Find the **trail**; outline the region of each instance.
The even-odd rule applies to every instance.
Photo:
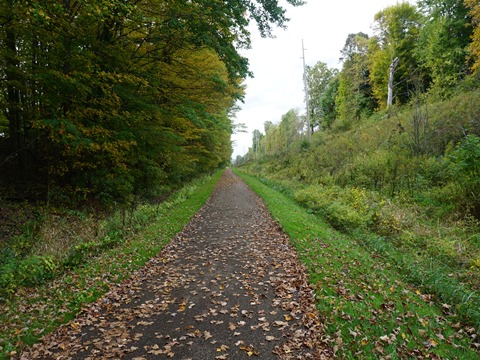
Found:
[[[100,300],[84,309],[75,319],[43,338],[42,342],[24,352],[20,359],[196,359],[323,359],[331,357],[331,351],[323,337],[323,328],[314,305],[314,290],[308,285],[305,272],[286,236],[272,219],[262,202],[240,178],[227,169],[209,201],[161,253],[127,281],[114,288]]]

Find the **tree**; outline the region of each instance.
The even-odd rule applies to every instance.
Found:
[[[467,53],[472,33],[472,29],[468,24],[469,18],[467,9],[463,2],[458,0],[423,0],[418,3],[424,15],[425,22],[419,35],[419,39],[416,51],[416,56],[423,68],[424,78],[429,77],[432,82],[432,91],[438,94],[443,95],[449,94],[458,82],[465,78],[469,72],[469,64],[467,60]]]
[[[332,124],[336,118],[337,114],[337,110],[336,99],[337,98],[340,81],[340,75],[338,72],[328,83],[323,96],[320,101],[320,105],[321,111],[323,115],[323,122],[325,127],[329,128]]]
[[[283,144],[282,142],[282,138],[280,138],[279,125],[267,121],[265,124],[266,134],[263,140],[265,144],[264,147],[267,156],[272,156],[281,152]],[[267,123],[269,123],[268,127]]]
[[[414,51],[418,38],[422,19],[421,15],[414,6],[404,2],[387,8],[379,12],[375,16],[375,35],[371,40],[369,54],[369,62],[370,78],[373,89],[373,93],[380,108],[385,108],[387,100],[389,69],[390,65],[395,58],[399,57],[399,63],[395,73],[394,83],[395,89],[395,98],[399,104],[407,102],[410,95],[410,91],[414,89],[415,79],[414,75],[418,70],[418,64],[414,56]]]
[[[471,37],[471,44],[469,45],[469,49],[472,59],[473,64],[471,69],[478,74],[480,67],[480,7],[477,0],[464,0],[465,5],[468,7],[471,18],[471,22],[473,29]]]
[[[258,130],[254,130],[253,135],[253,144],[252,149],[254,155],[260,152],[262,156],[278,156],[287,153],[290,149],[293,143],[302,139],[304,132],[305,121],[298,113],[298,109],[291,109],[281,117],[280,123],[276,124],[269,121],[264,122],[265,136]]]
[[[324,110],[326,110],[322,105],[325,101],[326,91],[331,81],[336,75],[338,70],[329,68],[326,63],[319,61],[313,67],[307,66],[306,72],[307,74],[307,82],[309,97],[310,124],[312,133],[315,127],[319,128],[327,126],[325,118],[327,115]]]
[[[264,136],[263,135],[259,130],[255,129],[253,132],[252,141],[252,147],[254,154],[255,158],[257,158],[257,159],[262,155],[261,152],[261,147],[262,149],[261,143]]]
[[[304,127],[304,123],[303,122],[298,114],[298,110],[292,109],[282,116],[278,129],[279,133],[279,138],[276,140],[279,141],[280,147],[284,150],[289,150],[291,143],[299,139],[301,134]]]
[[[106,201],[128,201],[132,194],[149,194],[163,184],[174,184],[213,169],[229,161],[231,153],[230,135],[233,130],[230,110],[243,93],[242,80],[249,75],[248,62],[237,50],[250,44],[249,22],[255,22],[263,36],[270,36],[273,26],[284,27],[288,19],[277,0],[260,0],[224,2],[213,0],[184,1],[142,0],[35,1],[0,0],[0,77],[5,80],[0,85],[0,101],[8,127],[0,139],[2,176],[1,180],[19,183],[39,184],[49,191],[54,186],[78,197]],[[301,0],[286,0],[293,6],[302,5]]]
[[[344,120],[352,120],[357,119],[372,112],[375,106],[370,83],[370,78],[368,58],[368,50],[369,42],[368,35],[361,33],[348,35],[344,48],[341,52],[342,56],[343,66],[338,79],[338,88],[336,98],[336,110],[339,117]]]

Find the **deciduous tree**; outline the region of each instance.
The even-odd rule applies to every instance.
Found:
[[[308,66],[306,70],[307,74],[307,83],[309,95],[309,100],[310,122],[312,133],[315,127],[320,128],[327,126],[326,116],[327,116],[325,104],[326,91],[331,81],[336,75],[338,71],[333,68],[329,68],[326,63],[319,61],[313,67]]]
[[[410,93],[414,88],[415,80],[414,74],[418,71],[418,64],[414,56],[414,51],[418,38],[422,17],[414,5],[405,2],[386,8],[375,15],[375,36],[371,39],[370,54],[370,78],[373,88],[373,92],[380,108],[386,107],[388,87],[389,67],[393,60],[398,57],[399,63],[395,72],[394,83],[394,97],[399,104],[404,103],[409,99]]]
[[[458,83],[468,75],[470,66],[467,60],[467,51],[471,40],[472,28],[468,25],[469,21],[468,11],[462,0],[424,0],[419,2],[425,20],[420,33],[416,54],[422,69],[424,79],[431,78],[433,92],[442,95],[448,95]],[[425,84],[426,89],[429,84]]]
[[[369,114],[373,111],[375,104],[370,83],[368,58],[369,40],[367,35],[362,32],[357,34],[350,34],[347,38],[344,48],[341,52],[342,56],[343,66],[339,78],[338,90],[336,100],[336,110],[340,119],[350,121]]]
[[[464,0],[465,4],[469,9],[469,13],[472,19],[471,23],[473,30],[471,38],[472,42],[469,46],[469,50],[472,58],[473,63],[472,67],[473,71],[478,72],[480,68],[480,6],[477,0]]]
[[[248,62],[237,50],[250,44],[249,22],[255,22],[263,36],[271,35],[273,26],[284,27],[287,21],[285,10],[277,0],[257,0],[220,2],[216,0],[183,1],[143,0],[34,1],[0,0],[0,77],[5,80],[0,85],[0,101],[4,110],[0,124],[2,130],[0,168],[14,184],[23,182],[43,184],[47,188],[57,187],[83,198],[96,198],[105,201],[127,201],[133,194],[151,194],[158,185],[180,182],[228,162],[231,154],[230,135],[233,129],[229,111],[243,94],[242,80],[249,75]],[[302,5],[302,0],[286,0],[293,6]]]

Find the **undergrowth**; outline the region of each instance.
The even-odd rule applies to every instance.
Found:
[[[83,304],[94,301],[104,294],[111,286],[129,277],[131,273],[138,269],[158,253],[173,236],[178,233],[207,200],[223,172],[219,171],[212,176],[197,180],[189,184],[160,204],[144,204],[131,209],[126,214],[123,210],[116,212],[106,219],[101,220],[82,214],[70,217],[67,221],[53,215],[54,222],[49,223],[48,218],[36,233],[36,240],[42,234],[43,238],[50,233],[47,241],[50,245],[41,246],[43,255],[38,255],[38,248],[30,247],[29,253],[18,259],[20,253],[10,247],[4,247],[1,256],[7,261],[1,265],[1,273],[4,298],[0,306],[0,359],[15,357],[24,346],[33,344],[42,336],[51,331],[60,324],[67,322],[79,312]],[[55,236],[60,243],[68,237],[70,246],[54,243]],[[69,222],[76,218],[75,226],[69,227]]]
[[[5,243],[0,245],[0,302],[9,300],[14,296],[18,288],[22,286],[36,286],[82,264],[88,259],[122,243],[152,221],[158,217],[159,211],[172,208],[194,194],[198,188],[195,181],[188,186],[180,189],[172,196],[159,205],[146,203],[123,207],[107,216],[102,217],[91,212],[90,213],[68,209],[60,210],[52,208],[38,208],[36,218],[26,222],[21,233],[12,237]]]

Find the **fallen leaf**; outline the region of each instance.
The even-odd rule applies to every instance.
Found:
[[[229,347],[225,345],[221,345],[220,347],[216,349],[217,352],[221,352],[226,351],[230,348]]]

